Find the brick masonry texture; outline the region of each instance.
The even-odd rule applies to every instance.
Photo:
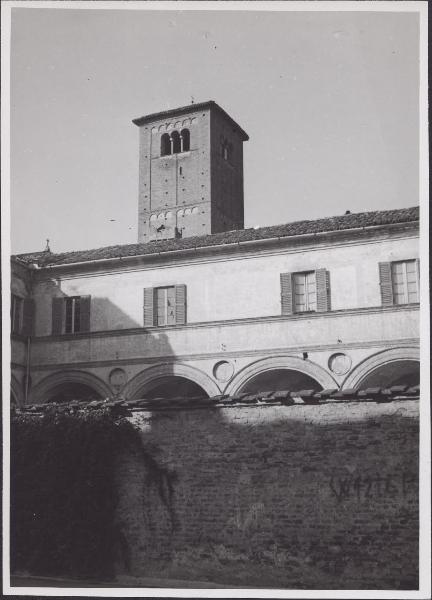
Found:
[[[243,168],[243,148],[242,144],[243,138],[239,132],[231,126],[229,121],[221,117],[220,113],[213,113],[211,123],[211,184],[212,198],[211,209],[212,213],[211,220],[211,233],[227,232],[244,228]],[[231,145],[231,150],[228,161],[221,156],[221,142],[225,142]]]
[[[196,237],[223,231],[243,228],[243,156],[242,143],[248,137],[231,118],[213,102],[185,107],[183,112],[177,110],[146,117],[133,121],[140,124],[140,151],[138,220],[139,230],[138,241],[144,243],[151,240],[181,237]],[[161,137],[175,131],[179,134],[186,128],[190,134],[190,149],[168,155],[161,155]],[[229,160],[223,160],[221,151],[223,143],[229,143],[232,150]]]
[[[418,400],[401,400],[386,404],[351,402],[313,406],[268,406],[156,412],[137,412],[131,418],[141,428],[143,445],[160,469],[159,475],[146,467],[141,455],[119,456],[117,473],[119,492],[118,518],[125,540],[123,559],[119,563],[119,572],[137,576],[159,576],[196,580],[206,580],[228,585],[304,589],[416,589],[418,585]]]
[[[156,227],[163,224],[165,228],[163,237],[175,238],[174,230],[177,226],[184,236],[200,236],[211,233],[210,212],[210,115],[209,111],[196,110],[184,116],[192,118],[193,122],[184,125],[190,131],[191,139],[190,151],[161,157],[160,152],[160,138],[165,130],[153,132],[151,125],[164,127],[165,123],[159,119],[151,122],[149,126],[140,130],[139,220],[139,242],[146,242],[156,238]],[[151,225],[150,214],[156,215],[161,212],[172,212],[173,217],[167,221],[157,221]],[[198,215],[186,215],[176,219],[177,210],[192,207],[198,208]],[[180,133],[183,125],[178,125],[176,129]]]

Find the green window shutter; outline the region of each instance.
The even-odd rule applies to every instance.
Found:
[[[175,286],[175,306],[176,324],[186,324],[186,285],[182,284]]]
[[[391,305],[394,303],[393,296],[392,277],[391,266],[391,262],[379,262],[379,276],[381,296],[382,305]]]
[[[64,298],[57,298],[52,298],[52,335],[58,335],[63,333],[63,327],[64,315],[63,317],[64,309]]]
[[[154,288],[144,288],[143,303],[143,327],[153,327],[155,324],[154,298]]]
[[[32,336],[34,333],[34,315],[35,309],[34,300],[29,298],[25,298],[23,302],[23,312],[22,327],[21,334],[27,336]]]
[[[282,315],[287,315],[293,313],[293,296],[292,273],[280,273],[281,297],[281,311]]]
[[[90,317],[91,299],[91,295],[80,296],[80,325],[79,332],[86,332],[90,331]]]
[[[316,283],[317,305],[316,312],[325,312],[331,310],[330,278],[330,272],[323,268],[315,270]]]

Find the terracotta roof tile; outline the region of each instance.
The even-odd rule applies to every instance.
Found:
[[[410,222],[415,222],[419,220],[419,206],[401,209],[358,213],[315,220],[304,220],[281,225],[269,226],[256,229],[252,228],[201,236],[155,241],[146,243],[118,245],[87,250],[62,253],[40,252],[16,255],[15,258],[26,263],[36,263],[41,267],[55,265],[63,265],[98,260],[156,254],[172,251],[215,246],[226,244],[235,244],[247,241],[289,237],[293,236],[352,229],[360,229],[368,227]]]

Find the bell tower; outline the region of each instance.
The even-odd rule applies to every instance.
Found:
[[[138,243],[161,239],[197,236],[244,228],[243,173],[243,142],[249,139],[247,134],[226,112],[212,100],[145,116],[132,120],[140,129],[138,234]]]

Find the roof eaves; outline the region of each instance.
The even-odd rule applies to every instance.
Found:
[[[138,118],[132,119],[132,123],[138,126],[141,126],[147,123],[157,120],[175,116],[179,114],[189,113],[208,108],[212,108],[218,111],[235,126],[244,141],[249,140],[249,136],[233,118],[213,100],[204,102],[191,104],[186,106],[180,107],[146,115]]]
[[[312,231],[294,234],[281,234],[273,236],[248,239],[238,240],[240,239],[227,240],[217,244],[197,244],[187,247],[181,247],[153,252],[146,252],[116,256],[106,256],[73,262],[67,262],[47,263],[38,266],[42,269],[45,268],[49,269],[54,268],[82,265],[89,265],[95,263],[102,263],[114,261],[121,261],[127,259],[136,259],[157,256],[161,257],[174,254],[180,254],[208,249],[225,248],[229,246],[244,246],[242,245],[269,243],[277,241],[282,241],[321,237],[331,234],[346,234],[366,230],[378,229],[384,227],[405,225],[414,223],[412,220],[406,222],[375,224],[349,228],[329,229],[318,231]]]
[[[185,106],[175,108],[157,112],[146,115],[133,119],[132,120],[133,123],[139,126],[149,122],[167,117],[173,116],[180,113],[189,112],[193,112],[196,110],[200,110],[205,108],[209,108],[217,103],[213,101],[205,101],[207,102],[196,103]]]
[[[406,209],[398,209],[391,211],[378,211],[354,214],[349,217],[335,217],[320,219],[312,221],[307,220],[281,225],[263,227],[256,230],[252,228],[177,240],[161,240],[154,244],[154,242],[111,246],[83,251],[76,251],[57,254],[42,252],[28,253],[11,257],[23,264],[38,263],[40,267],[61,266],[84,263],[98,262],[157,255],[161,256],[170,253],[232,245],[239,245],[249,242],[263,242],[279,239],[288,239],[334,233],[345,233],[370,229],[377,229],[390,226],[412,226],[418,223],[418,207],[411,207]]]

